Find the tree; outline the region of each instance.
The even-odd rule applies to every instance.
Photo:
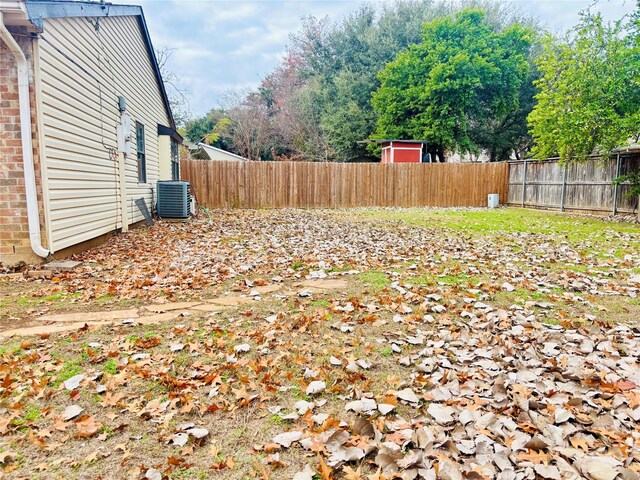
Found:
[[[203,142],[224,150],[233,151],[233,146],[229,135],[230,121],[227,117],[227,113],[224,109],[218,108],[214,108],[203,116],[187,121],[185,127],[185,138],[189,141],[195,143]]]
[[[379,116],[375,136],[379,138],[400,138],[425,139],[430,145],[430,151],[443,162],[447,151],[478,154],[482,150],[491,150],[494,160],[499,157],[494,137],[486,132],[498,130],[505,126],[509,116],[520,108],[522,91],[530,72],[528,59],[535,34],[531,28],[515,23],[500,30],[486,20],[486,11],[478,9],[464,9],[453,16],[437,19],[425,24],[421,42],[400,53],[379,75],[381,85],[373,95],[372,104]],[[500,157],[504,158],[509,151],[515,148],[518,132],[513,132],[501,141]],[[505,136],[511,130],[504,129]]]
[[[224,105],[224,109],[230,122],[228,126],[228,135],[234,147],[236,152],[250,160],[262,160],[270,152],[273,140],[272,128],[267,109],[259,94],[245,90],[232,90],[225,93],[221,101]]]
[[[536,83],[540,90],[536,96],[537,104],[528,118],[535,144],[532,154],[538,158],[558,156],[565,161],[580,161],[595,153],[608,156],[615,148],[626,144],[630,138],[637,137],[640,123],[640,42],[638,13],[631,17],[612,22],[604,22],[600,14],[592,14],[587,10],[581,14],[581,21],[563,40],[549,36],[545,38],[543,51],[537,62],[542,76]]]
[[[182,78],[168,67],[168,62],[175,49],[164,47],[155,49],[156,58],[163,81],[176,126],[183,128],[191,116],[189,100],[190,94],[188,90],[180,87],[179,84]]]
[[[204,142],[210,145],[214,145],[216,142],[220,142],[223,137],[227,135],[232,123],[229,118],[224,117],[217,122],[213,127],[209,133],[204,136]]]
[[[329,160],[346,161],[375,160],[379,158],[356,141],[368,138],[375,128],[377,116],[371,105],[371,95],[379,86],[377,75],[398,52],[419,41],[422,23],[449,12],[452,8],[448,3],[417,0],[403,0],[379,8],[371,4],[362,6],[340,23],[330,24],[324,19],[307,18],[301,31],[292,36],[290,50],[301,59],[300,76],[308,80],[299,93],[307,100],[313,99],[316,103],[306,110],[314,114],[301,119],[307,122],[304,130],[315,132],[316,143],[321,143]]]
[[[308,158],[314,156],[316,149],[308,151],[307,145],[312,132],[306,132],[308,126],[317,125],[307,108],[309,103],[304,99],[305,86],[309,83],[308,79],[303,78],[301,74],[303,58],[298,55],[289,51],[280,66],[263,80],[258,90],[260,100],[265,105],[271,124],[274,143],[270,155],[271,159],[284,158],[295,160]]]
[[[208,133],[212,131],[217,121],[213,121],[212,117],[216,110],[212,110],[205,115],[188,121],[185,126],[185,138],[191,142],[196,143],[203,141],[203,140]]]
[[[452,14],[464,5],[481,6],[485,11],[485,24],[495,31],[501,31],[514,23],[533,24],[510,4],[497,0],[461,0],[455,3],[448,0],[398,0],[392,3],[364,5],[340,22],[332,23],[326,18],[305,17],[300,30],[291,35],[286,55],[280,65],[262,81],[255,97],[266,109],[272,136],[271,157],[323,161],[376,161],[379,155],[356,142],[370,137],[377,128],[378,115],[371,103],[372,94],[380,87],[379,73],[402,51],[421,41],[423,24]],[[523,87],[519,94],[528,96],[514,111],[486,122],[473,123],[475,143],[483,141],[498,158],[514,144],[520,149],[529,144],[525,118],[531,107],[531,89],[527,90]]]
[[[530,152],[532,145],[532,138],[529,132],[527,117],[534,107],[537,90],[534,83],[539,77],[539,72],[534,62],[534,55],[530,55],[529,64],[529,77],[521,84],[517,108],[508,111],[501,116],[493,116],[490,111],[483,122],[476,122],[472,125],[471,136],[476,144],[482,148],[489,157],[490,162],[509,159],[512,155],[519,159],[523,158]]]

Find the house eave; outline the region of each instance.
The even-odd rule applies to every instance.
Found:
[[[142,34],[148,53],[171,126],[175,131],[176,127],[168,97],[154,50],[147,26],[142,7],[135,5],[118,5],[110,3],[101,3],[85,1],[57,0],[25,0],[18,2],[24,5],[29,22],[40,32],[44,32],[44,20],[55,18],[101,18],[123,16],[133,16],[137,17]],[[7,3],[13,4],[17,2],[11,1]],[[4,11],[4,2],[1,7]]]
[[[182,144],[184,140],[182,136],[179,134],[175,128],[168,127],[158,123],[157,132],[160,137],[161,135],[169,136],[177,142],[177,143]]]

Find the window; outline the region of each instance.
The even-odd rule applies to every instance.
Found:
[[[146,183],[147,180],[146,163],[145,138],[144,125],[136,121],[136,141],[137,155],[138,177],[138,181],[141,183]]]
[[[175,139],[171,138],[171,168],[172,180],[180,180],[179,163],[179,148],[178,143]]]

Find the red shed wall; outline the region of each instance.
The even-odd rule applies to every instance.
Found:
[[[393,153],[394,163],[420,163],[422,154],[422,144],[418,143],[393,143],[392,147],[394,151]]]

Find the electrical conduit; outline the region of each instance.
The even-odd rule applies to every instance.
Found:
[[[31,119],[29,91],[28,64],[24,53],[4,24],[2,13],[0,11],[0,37],[11,51],[16,59],[18,74],[18,87],[22,151],[28,221],[30,244],[34,253],[39,256],[45,258],[49,256],[50,252],[42,246],[42,242],[39,217],[36,184],[31,131]]]

